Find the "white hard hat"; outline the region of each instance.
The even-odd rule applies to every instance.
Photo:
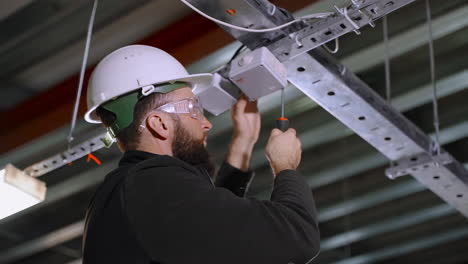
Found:
[[[142,45],[131,45],[119,49],[106,56],[97,66],[90,77],[87,93],[87,100],[88,110],[85,115],[85,120],[91,123],[102,123],[95,112],[98,107],[107,102],[133,91],[153,85],[166,83],[181,82],[189,83],[193,89],[203,89],[211,85],[212,79],[212,74],[196,74],[190,75],[181,63],[169,54],[162,50],[154,47]],[[153,92],[158,92],[157,89]]]

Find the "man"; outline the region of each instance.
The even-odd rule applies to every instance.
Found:
[[[212,178],[214,168],[206,148],[208,132],[213,126],[204,116],[203,110],[194,93],[210,85],[211,74],[189,75],[180,63],[167,53],[153,47],[134,45],[117,50],[102,60],[93,72],[88,89],[88,111],[85,118],[91,122],[102,122],[117,139],[119,146],[125,153],[117,169],[109,173],[93,198],[87,214],[84,241],[83,263],[154,263],[177,264],[186,263],[221,264],[306,263],[319,253],[319,234],[314,203],[311,192],[302,176],[295,171],[300,161],[301,147],[293,129],[283,132],[277,129],[273,130],[266,147],[266,154],[275,177],[274,188],[270,201],[261,201],[244,197],[253,174],[249,169],[250,156],[260,133],[260,117],[256,104],[242,97],[233,108],[232,115],[234,132],[225,162],[221,167],[214,184]]]

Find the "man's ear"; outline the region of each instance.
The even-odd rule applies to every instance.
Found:
[[[146,124],[147,128],[153,135],[154,136],[163,140],[165,140],[169,138],[173,131],[173,126],[172,119],[165,115],[160,113],[154,113],[149,116],[148,116],[146,120]]]

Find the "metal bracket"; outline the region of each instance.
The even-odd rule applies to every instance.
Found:
[[[433,156],[426,153],[422,153],[412,157],[399,160],[395,162],[394,166],[386,169],[385,173],[388,178],[393,180],[399,177],[409,175],[416,171],[425,170],[435,167],[445,166],[446,165],[455,162],[454,158],[447,153],[442,154]]]
[[[448,153],[443,153],[440,155],[433,156],[426,153],[422,153],[409,158],[399,160],[397,166],[391,167],[386,170],[386,174],[391,180],[401,176],[410,174],[429,189],[468,218],[468,175],[464,167],[459,163]]]

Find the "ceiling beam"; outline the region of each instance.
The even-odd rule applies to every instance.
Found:
[[[426,188],[417,181],[411,181],[398,184],[392,184],[388,187],[370,192],[357,197],[340,202],[333,205],[317,209],[319,213],[318,218],[321,223],[329,221],[366,209],[371,208],[385,202],[387,202],[426,190]]]
[[[445,204],[438,205],[399,216],[383,221],[376,223],[374,223],[339,234],[322,239],[320,246],[322,252],[328,251],[340,247],[347,245],[373,237],[386,233],[422,223],[428,221],[452,214],[457,212],[454,208],[449,205],[444,203]]]
[[[4,20],[8,18],[8,17],[16,12],[22,8],[23,8],[28,5],[35,0],[18,0],[14,1],[4,1],[0,2],[0,20]]]
[[[389,39],[389,57],[392,58],[406,53],[423,45],[427,44],[428,39],[427,24],[423,24],[413,28],[394,37]],[[432,20],[433,40],[440,39],[465,27],[468,25],[468,5],[465,5]],[[360,72],[382,63],[384,57],[385,49],[384,43],[378,43],[369,47],[366,47],[365,51],[360,54],[354,54],[342,60],[342,63],[354,72]]]
[[[460,227],[458,228],[452,228],[448,231],[432,234],[421,238],[397,245],[391,246],[378,250],[353,257],[352,257],[335,262],[331,264],[364,264],[373,263],[384,260],[404,255],[411,252],[415,251],[429,248],[433,247],[454,241],[460,239],[468,237],[468,227]]]
[[[19,246],[6,251],[0,255],[0,263],[9,263],[23,258],[43,251],[59,245],[66,242],[82,236],[84,228],[84,220],[72,224],[35,239],[29,241]]]
[[[131,8],[127,8],[114,20],[111,18],[103,22],[103,26],[98,26],[98,20],[95,21],[96,26],[93,32],[91,43],[91,49],[88,58],[88,65],[96,64],[101,58],[115,49],[122,46],[137,42],[152,33],[160,30],[188,15],[191,11],[178,1],[166,0],[160,0],[156,1],[148,0],[136,0],[130,4]],[[77,34],[74,43],[69,43],[49,54],[43,60],[37,61],[20,70],[15,74],[14,79],[32,88],[37,94],[73,75],[80,70],[85,43],[84,32],[87,28],[74,26],[83,30]],[[121,9],[110,2],[105,1],[99,4],[97,14],[105,12],[107,13],[107,9]],[[89,16],[90,6],[83,15],[82,20]],[[129,5],[128,1],[122,1],[124,5]],[[163,9],[166,12],[158,12]],[[68,35],[64,38],[71,38]]]

